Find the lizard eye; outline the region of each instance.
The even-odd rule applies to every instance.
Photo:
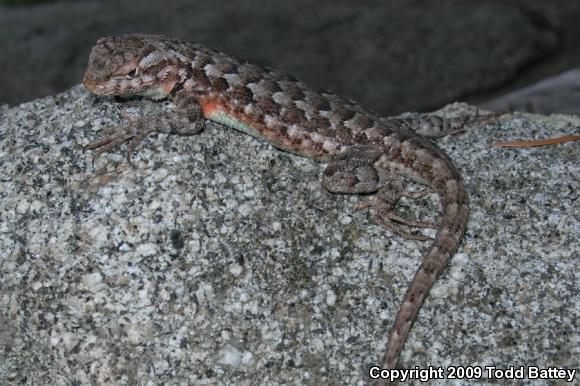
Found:
[[[137,75],[137,71],[136,69],[131,71],[126,75],[129,77],[135,77],[133,76]]]

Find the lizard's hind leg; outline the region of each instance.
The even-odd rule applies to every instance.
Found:
[[[373,207],[374,211],[374,221],[398,235],[407,239],[422,240],[428,240],[428,237],[413,233],[405,228],[435,228],[435,224],[409,220],[394,213],[394,209],[400,198],[404,196],[414,198],[418,198],[430,193],[430,190],[418,192],[405,192],[399,182],[400,178],[386,170],[377,168],[374,163],[381,157],[381,152],[378,148],[371,146],[355,146],[335,156],[330,162],[324,172],[322,182],[324,187],[328,190],[335,193],[356,194],[375,193],[375,197],[360,205],[357,209]]]
[[[431,239],[420,234],[413,233],[406,228],[427,228],[436,229],[436,224],[411,220],[396,214],[394,210],[401,197],[407,197],[416,199],[432,193],[431,189],[415,192],[408,192],[403,190],[397,178],[386,182],[379,190],[374,197],[358,206],[357,211],[371,207],[373,208],[373,213],[374,221],[388,229],[395,234],[404,238],[409,239],[423,241]]]

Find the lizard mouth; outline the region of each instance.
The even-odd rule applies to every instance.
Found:
[[[148,97],[155,100],[163,99],[171,93],[177,82],[174,76],[162,81],[156,81],[156,77],[148,77],[132,76],[134,73],[126,75],[111,77],[103,81],[95,80],[90,73],[86,73],[83,79],[83,84],[91,93],[101,96],[117,96],[126,97],[138,95]]]
[[[91,74],[87,72],[83,79],[83,85],[91,92],[98,95],[107,96],[127,96],[139,94],[147,90],[151,86],[137,77],[129,75],[119,76],[114,76],[102,81],[98,80],[91,76]]]
[[[88,71],[84,75],[83,81],[83,85],[91,92],[98,95],[114,95],[116,90],[120,89],[120,85],[123,81],[117,77],[113,77],[106,80],[100,80],[96,78]],[[124,79],[125,82],[131,79]]]
[[[83,85],[90,91],[98,95],[121,95],[125,94],[132,95],[144,91],[149,85],[145,82],[137,75],[138,63],[138,57],[135,57],[123,63],[119,58],[115,57],[116,60],[106,60],[95,48],[90,56],[88,66],[83,78]]]
[[[86,88],[90,91],[96,93],[97,91],[96,83],[94,79],[90,76],[89,71],[85,72],[82,82],[85,88]]]

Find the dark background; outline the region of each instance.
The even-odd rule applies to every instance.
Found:
[[[148,32],[179,36],[229,53],[242,59],[277,68],[301,78],[313,85],[332,90],[382,114],[390,115],[406,111],[427,111],[457,100],[480,103],[572,68],[580,67],[580,0],[547,0],[543,1],[503,0],[390,1],[284,0],[173,1],[159,0],[133,1],[46,1],[41,2],[9,0],[0,9],[0,103],[15,104],[60,92],[80,82],[90,48],[99,37],[129,32]]]

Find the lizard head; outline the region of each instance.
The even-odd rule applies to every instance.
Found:
[[[162,41],[153,35],[134,34],[111,37],[105,37],[98,40],[90,53],[88,66],[83,79],[84,86],[94,94],[109,96],[127,96],[140,95],[155,99],[164,98],[172,92],[176,85],[184,80],[186,75],[178,63],[184,60],[183,55],[164,46]]]

